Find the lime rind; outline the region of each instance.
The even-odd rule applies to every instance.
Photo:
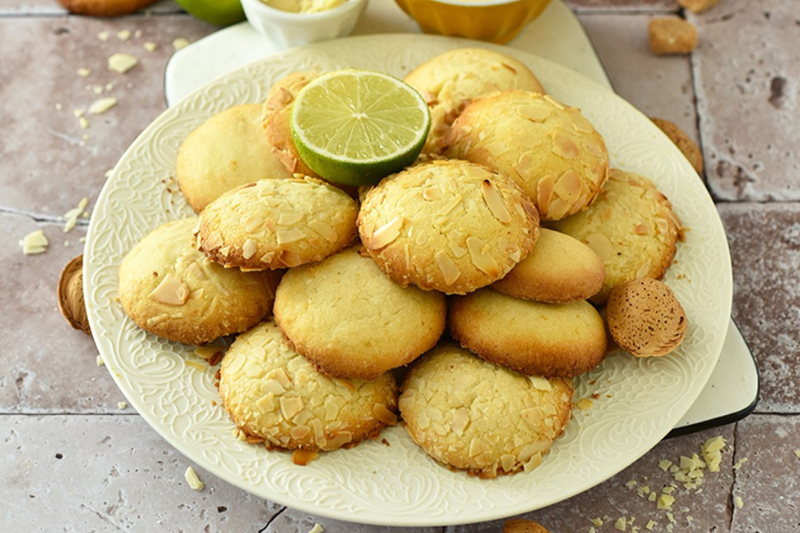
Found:
[[[401,80],[381,72],[357,70],[345,70],[330,73],[319,77],[301,90],[294,102],[291,123],[292,136],[300,156],[307,165],[325,179],[350,185],[363,185],[377,182],[383,177],[415,162],[425,143],[430,127],[430,115],[426,102],[418,92]]]

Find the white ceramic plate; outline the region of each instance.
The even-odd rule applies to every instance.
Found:
[[[261,497],[303,511],[342,520],[385,525],[420,526],[450,525],[502,518],[553,504],[597,485],[643,455],[670,431],[699,395],[717,361],[728,326],[733,280],[726,237],[716,210],[701,181],[681,154],[649,120],[609,90],[556,64],[514,49],[442,37],[411,35],[355,37],[293,49],[242,68],[204,87],[161,115],[136,140],[119,161],[98,198],[87,237],[84,258],[85,299],[94,338],[109,371],[128,400],[157,432],[195,463],[227,481]],[[651,177],[670,199],[688,231],[666,279],[686,309],[690,324],[687,338],[676,354],[660,359],[640,360],[623,353],[612,354],[598,369],[576,380],[576,399],[598,395],[591,410],[578,411],[538,470],[484,481],[436,465],[411,441],[402,427],[390,428],[377,440],[321,456],[306,467],[295,466],[287,453],[267,451],[234,439],[232,422],[216,401],[212,370],[201,371],[186,363],[194,349],[165,341],[139,330],[125,315],[117,301],[118,267],[125,254],[145,235],[163,222],[192,214],[174,182],[174,168],[179,142],[211,115],[237,103],[262,102],[271,84],[286,73],[306,69],[369,68],[401,76],[423,61],[451,48],[477,45],[503,51],[529,64],[549,92],[565,103],[579,107],[605,137],[614,166]]]

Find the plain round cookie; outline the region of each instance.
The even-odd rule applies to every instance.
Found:
[[[589,246],[603,259],[606,275],[602,289],[591,298],[592,303],[605,304],[610,289],[622,283],[643,277],[658,279],[662,278],[673,259],[682,232],[679,220],[672,210],[670,202],[649,179],[635,174],[614,169],[597,199],[587,210],[553,224],[553,228],[574,237]]]
[[[674,351],[683,341],[687,333],[688,323],[685,312],[676,296],[666,284],[650,278],[641,278],[616,286],[611,290],[606,307],[606,318],[611,336],[618,345],[633,355],[639,357],[661,357]]]
[[[702,175],[704,167],[702,152],[696,143],[676,124],[665,119],[650,117],[651,120],[674,143],[686,158],[698,174]]]
[[[176,177],[180,188],[190,206],[197,212],[224,193],[238,186],[266,178],[286,178],[292,175],[277,157],[263,133],[261,122],[261,104],[246,104],[234,106],[212,116],[188,135],[181,144],[176,160]]]
[[[356,237],[356,218],[359,210],[356,201],[339,189],[317,179],[296,177],[283,179],[265,179],[239,187],[225,194],[210,204],[200,213],[195,231],[196,247],[213,260],[227,267],[237,267],[243,270],[282,269],[320,260],[349,245]]]
[[[289,172],[320,178],[315,172],[303,162],[295,145],[291,133],[291,121],[292,105],[297,95],[303,87],[318,77],[319,73],[312,71],[303,71],[289,74],[279,80],[272,86],[262,107],[262,127],[267,140],[274,148],[275,154]]]
[[[524,519],[518,519],[507,520],[503,525],[503,529],[502,533],[551,533],[540,524],[536,522]]]
[[[518,264],[502,279],[491,285],[494,290],[513,297],[551,303],[562,303],[587,299],[600,290],[605,278],[605,270],[602,259],[588,246],[568,235],[545,228],[540,228],[539,237],[532,252]]]
[[[206,258],[203,254],[192,247],[192,230],[195,224],[194,217],[166,223],[155,229],[143,239],[124,257],[119,269],[119,298],[126,313],[139,327],[162,338],[187,344],[202,345],[220,337],[244,331],[260,321],[269,313],[272,307],[277,279],[272,273],[245,273],[224,268]]]
[[[604,139],[578,109],[561,104],[550,96],[517,90],[510,90],[484,96],[472,101],[455,121],[449,135],[447,156],[479,163],[513,178],[533,200],[543,220],[558,220],[582,210],[595,199],[607,177],[609,159]]]
[[[333,376],[373,379],[389,370],[409,363],[435,345],[445,328],[446,314],[446,299],[441,293],[423,291],[414,286],[403,287],[388,278],[369,257],[359,254],[359,246],[354,246],[317,263],[289,270],[283,277],[276,292],[275,320],[296,349],[314,363],[323,372]]]
[[[321,374],[301,355],[294,351],[273,321],[267,321],[238,336],[223,358],[220,369],[219,392],[224,406],[236,426],[250,441],[263,439],[268,448],[297,449],[312,451],[328,451],[353,446],[364,439],[376,437],[385,426],[396,424],[397,386],[390,372],[373,381],[336,379]]]
[[[523,374],[550,377],[573,377],[593,369],[605,358],[607,346],[607,338],[603,319],[596,309],[586,301],[580,301],[561,304],[552,304],[530,301],[509,297],[487,288],[462,297],[452,299],[448,315],[448,326],[451,336],[464,347],[490,362],[508,367]]]
[[[441,153],[450,128],[456,118],[471,100],[488,93],[509,89],[515,89],[543,93],[544,90],[536,77],[526,65],[515,59],[499,52],[478,48],[464,48],[449,51],[435,57],[418,66],[405,77],[404,81],[419,91],[428,104],[431,115],[431,129],[423,153]]]
[[[501,278],[530,252],[538,235],[539,218],[528,196],[507,177],[472,163],[454,160],[442,160],[415,165],[384,179],[367,193],[358,216],[359,233],[366,250],[389,276],[402,285],[414,284],[426,290],[436,290],[449,294],[463,294],[487,285]]]
[[[436,461],[484,478],[530,470],[539,466],[555,440],[561,435],[571,416],[573,388],[569,379],[552,379],[522,375],[504,367],[486,362],[453,343],[443,343],[414,363],[403,382],[399,403],[404,426],[414,441]]]

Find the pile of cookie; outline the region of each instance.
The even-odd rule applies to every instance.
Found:
[[[637,356],[661,356],[675,349],[685,335],[687,320],[672,292],[659,281],[671,263],[682,230],[669,202],[647,178],[611,168],[603,137],[579,111],[549,96],[526,65],[500,53],[481,49],[457,49],[422,64],[405,78],[428,101],[433,123],[423,154],[416,164],[358,191],[329,184],[305,165],[293,145],[289,127],[292,100],[316,73],[293,73],[276,83],[264,103],[235,106],[214,116],[184,139],[176,162],[179,187],[198,216],[157,227],[125,257],[120,268],[120,300],[129,317],[143,329],[173,341],[201,345],[223,336],[237,336],[220,364],[219,395],[243,439],[273,448],[300,450],[296,462],[304,462],[317,451],[351,447],[401,419],[411,438],[438,462],[486,478],[530,470],[539,465],[572,416],[573,378],[596,367],[608,353],[607,323],[614,340]],[[597,310],[608,302],[606,321]]]

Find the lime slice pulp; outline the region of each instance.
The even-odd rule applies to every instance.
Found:
[[[309,167],[327,180],[348,185],[362,185],[375,183],[385,176],[413,163],[422,150],[430,127],[430,115],[426,102],[417,91],[401,80],[380,72],[357,70],[343,70],[326,74],[311,82],[299,92],[293,105],[291,124],[292,136],[300,156]]]

